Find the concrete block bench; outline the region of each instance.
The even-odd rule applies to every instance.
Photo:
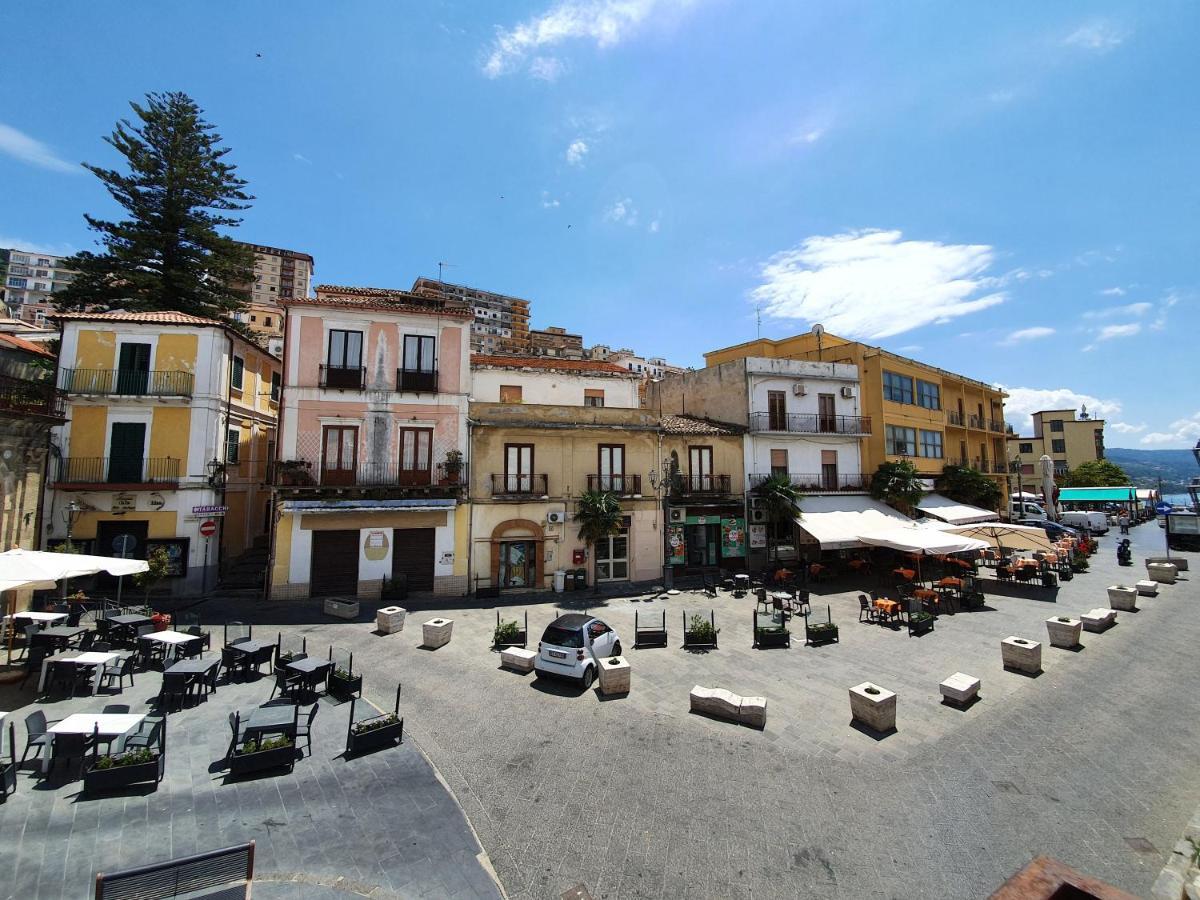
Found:
[[[378,609],[376,613],[376,630],[383,634],[403,632],[407,612],[405,608],[397,606],[387,606]]]
[[[348,620],[356,618],[359,614],[359,602],[353,599],[328,597],[323,600],[323,610],[325,614]]]
[[[534,650],[516,647],[510,647],[501,650],[501,660],[502,666],[516,672],[525,673],[532,672],[537,654]]]
[[[726,719],[759,728],[765,727],[767,700],[761,697],[742,697],[724,689],[716,688],[707,688],[697,685],[690,692],[690,711],[703,713],[716,717]]]
[[[1010,636],[1001,642],[1003,667],[1029,674],[1036,674],[1041,672],[1041,643],[1015,636]]]
[[[1174,584],[1177,578],[1178,570],[1177,566],[1171,563],[1147,563],[1146,567],[1149,580],[1165,584]]]
[[[940,692],[944,700],[960,706],[964,706],[977,698],[981,683],[980,679],[965,673],[957,672],[940,683]]]
[[[439,648],[449,643],[452,635],[453,619],[435,618],[423,623],[423,641],[422,646],[431,649]]]
[[[1107,589],[1110,606],[1113,610],[1136,611],[1136,599],[1138,593],[1136,587],[1124,585],[1110,585]]]
[[[1117,610],[1108,608],[1096,608],[1080,616],[1084,630],[1095,633],[1103,632],[1115,624],[1117,617]]]
[[[1139,596],[1144,596],[1153,597],[1157,596],[1158,590],[1158,582],[1151,580],[1141,580],[1136,582],[1135,586]]]

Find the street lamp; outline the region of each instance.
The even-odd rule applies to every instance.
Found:
[[[664,590],[673,589],[673,570],[670,560],[672,555],[669,538],[669,507],[668,503],[673,473],[673,467],[669,459],[662,459],[660,463],[660,468],[652,468],[647,477],[659,502],[662,513],[663,564],[662,570]]]
[[[69,548],[72,543],[72,533],[73,527],[78,518],[79,514],[84,510],[85,506],[73,497],[60,512],[66,525],[66,544]]]

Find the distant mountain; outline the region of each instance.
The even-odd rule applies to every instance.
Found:
[[[1185,493],[1187,485],[1193,477],[1200,476],[1200,470],[1190,449],[1168,449],[1154,450],[1105,448],[1105,457],[1122,468],[1130,477],[1134,484],[1139,487],[1156,488],[1161,477],[1164,493]]]

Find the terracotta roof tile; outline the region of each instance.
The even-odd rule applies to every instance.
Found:
[[[635,379],[641,377],[620,366],[604,361],[542,356],[511,356],[480,354],[472,354],[471,359],[471,367],[483,367],[517,369],[534,369],[546,371],[554,371],[588,373],[603,375],[623,376]]]
[[[736,425],[688,416],[674,415],[663,415],[660,421],[661,427],[664,432],[672,434],[697,435],[738,435],[744,432],[744,428]]]
[[[90,321],[110,321],[211,326],[226,327],[227,323],[219,320],[191,315],[176,311],[151,311],[143,312],[111,311],[109,312],[76,312],[56,313],[48,318],[67,320]]]
[[[304,297],[282,298],[279,302],[284,306],[315,306],[399,312],[469,318],[474,318],[474,310],[463,302],[451,299],[418,295],[407,291],[377,288],[328,285],[318,285],[316,297]]]
[[[6,332],[0,332],[0,343],[28,352],[53,359],[55,355],[43,346],[37,343],[29,341]]]

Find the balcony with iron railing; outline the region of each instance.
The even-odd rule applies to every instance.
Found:
[[[319,366],[319,387],[331,389],[350,390],[363,390],[365,383],[365,368],[360,367],[335,366],[323,364]]]
[[[79,369],[60,369],[59,388],[68,394],[100,396],[144,397],[192,397],[195,378],[192,373],[176,370]]]
[[[702,495],[723,495],[731,493],[731,480],[729,475],[687,475],[681,474],[676,477],[675,486],[675,492],[681,496]]]
[[[969,414],[968,419],[968,428],[984,430],[985,426],[985,422],[982,416],[975,414]]]
[[[824,492],[859,491],[866,490],[870,481],[870,476],[861,474],[846,475],[834,473],[790,473],[786,474],[794,485],[804,492]],[[773,473],[754,473],[749,476],[749,483],[752,490],[757,488],[771,477]]]
[[[1005,423],[1001,420],[988,420],[988,430],[997,433],[1004,433],[1005,429]]]
[[[993,461],[992,466],[992,472],[995,474],[1004,474],[1008,472],[1008,467],[1004,462],[998,461]]]
[[[587,476],[588,491],[601,491],[610,492],[622,495],[641,495],[641,478],[639,474],[609,474],[605,475],[593,474]]]
[[[779,432],[809,434],[825,434],[855,436],[869,436],[871,432],[871,418],[867,416],[824,415],[818,413],[780,414],[768,412],[755,412],[750,415],[750,431],[755,432]]]
[[[438,373],[436,369],[432,371],[397,368],[397,390],[403,392],[438,393]]]
[[[64,395],[56,389],[53,381],[35,381],[0,374],[0,412],[21,416],[32,416],[62,421],[65,417]]]
[[[962,413],[955,410],[946,410],[946,420],[948,425],[959,427],[964,427],[964,417]]]
[[[175,458],[144,458],[133,456],[116,457],[63,457],[58,460],[55,487],[60,489],[93,490],[128,490],[140,488],[157,489],[176,486],[180,478],[181,459]]]
[[[465,463],[450,465],[440,463],[427,468],[403,468],[398,461],[382,462],[362,462],[350,467],[324,465],[320,458],[286,459],[270,466],[268,480],[278,488],[297,491],[314,490],[345,489],[351,488],[421,496],[456,496],[466,489],[467,482],[467,468]]]
[[[493,497],[539,497],[548,495],[548,474],[539,474],[504,473],[500,474],[491,474],[491,493]]]

